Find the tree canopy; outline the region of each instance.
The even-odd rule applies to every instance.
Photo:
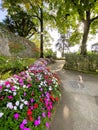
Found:
[[[57,13],[56,18],[56,23],[60,31],[64,33],[65,31],[66,33],[67,28],[72,28],[70,29],[75,30],[73,34],[73,35],[78,34],[79,34],[79,29],[78,29],[80,24],[82,23],[82,25],[81,25],[83,29],[79,36],[80,38],[79,37],[81,44],[81,54],[86,55],[87,52],[86,45],[88,37],[89,32],[90,33],[94,33],[95,31],[98,27],[97,23],[98,19],[98,0],[62,0],[61,2],[56,0],[53,6],[53,9],[55,9]],[[74,38],[70,37],[72,38],[71,41]],[[82,35],[82,40],[81,38]],[[74,40],[75,42],[75,39]]]
[[[28,22],[32,23],[32,26],[31,25],[30,23],[30,28],[31,26],[34,32],[35,30],[36,32],[36,29],[37,28],[40,35],[40,57],[43,57],[43,40],[44,42],[43,36],[45,31],[44,30],[44,22],[46,25],[46,21],[45,23],[46,20],[48,25],[48,23],[50,24],[51,22],[51,18],[49,12],[49,8],[48,1],[46,0],[27,0],[29,1],[25,0],[16,0],[18,1],[14,0],[16,1],[9,0],[5,0],[3,4],[3,5],[6,9],[7,7],[8,13],[10,16],[14,15],[13,13],[18,9],[16,8],[16,9],[13,7],[17,6],[17,7],[19,6],[29,15],[25,15],[29,18],[30,15],[32,17],[28,20],[30,21],[28,21],[23,20],[24,18],[23,16],[22,19],[22,21],[24,21],[27,23]],[[24,31],[23,28],[20,27],[20,30],[21,28],[23,32]],[[21,20],[17,19],[20,21],[17,21],[21,23]],[[18,17],[19,15],[21,13],[18,13]],[[21,26],[21,25],[22,24],[18,25]],[[35,24],[36,26],[36,28],[35,28]],[[48,22],[49,21],[50,21],[50,23]],[[29,20],[31,19],[31,21]],[[14,20],[15,22],[15,19]]]
[[[44,24],[50,24],[54,25],[58,29],[61,34],[66,34],[68,29],[71,29],[72,31],[71,36],[69,40],[72,45],[77,44],[77,43],[81,44],[81,53],[82,55],[86,55],[87,51],[87,47],[86,46],[89,33],[95,33],[98,26],[97,22],[98,20],[98,0],[54,0],[27,0],[13,0],[15,1],[9,0],[3,0],[4,4],[3,3],[4,7],[8,8],[8,11],[10,15],[12,11],[13,13],[14,8],[12,8],[16,5],[19,5],[31,16],[35,25],[38,25],[38,29],[40,33],[40,47],[41,55],[39,56],[43,57],[43,40],[44,28]],[[83,27],[82,28],[82,30],[80,33],[79,26]],[[45,22],[46,21],[48,22]]]
[[[5,17],[7,18],[3,21],[4,23],[10,30],[11,31],[21,36],[29,38],[37,32],[38,32],[37,26],[38,27],[37,23],[35,24],[33,20],[35,20],[31,17],[33,16],[27,13],[29,12],[24,11],[18,4],[18,6],[14,6],[13,8],[13,12],[9,13],[11,14]]]

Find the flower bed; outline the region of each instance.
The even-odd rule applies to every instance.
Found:
[[[44,130],[48,128],[49,128],[49,122],[51,117],[51,113],[53,109],[53,105],[59,100],[60,94],[59,86],[60,86],[59,80],[56,74],[51,73],[47,67],[46,66],[46,61],[42,59],[38,60],[40,61],[35,62],[35,64],[29,67],[27,71],[24,71],[20,73],[19,74],[7,79],[8,80],[2,81],[0,83],[0,130]]]

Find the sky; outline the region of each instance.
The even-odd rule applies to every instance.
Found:
[[[3,9],[2,8],[1,3],[2,5],[2,0],[0,0],[0,21],[1,23],[7,14],[7,11]]]

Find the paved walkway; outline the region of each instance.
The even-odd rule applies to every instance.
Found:
[[[48,130],[98,130],[98,75],[86,74],[65,70],[62,69],[64,62],[65,61],[58,61],[54,64],[50,65],[51,70],[54,72],[58,73],[59,76],[61,80],[63,86],[62,91],[62,97],[59,106],[58,106],[55,114],[51,123],[50,129]],[[81,75],[83,78],[83,83],[80,83],[79,79],[79,75]]]

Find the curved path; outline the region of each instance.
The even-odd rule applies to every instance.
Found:
[[[82,72],[77,72],[65,70],[62,69],[64,62],[65,61],[56,61],[56,63],[49,66],[52,71],[58,73],[62,83],[62,97],[59,106],[58,106],[55,114],[51,123],[50,128],[49,130],[98,130],[98,75],[86,74],[80,73]],[[80,74],[83,79],[83,82],[79,81],[79,76]]]

